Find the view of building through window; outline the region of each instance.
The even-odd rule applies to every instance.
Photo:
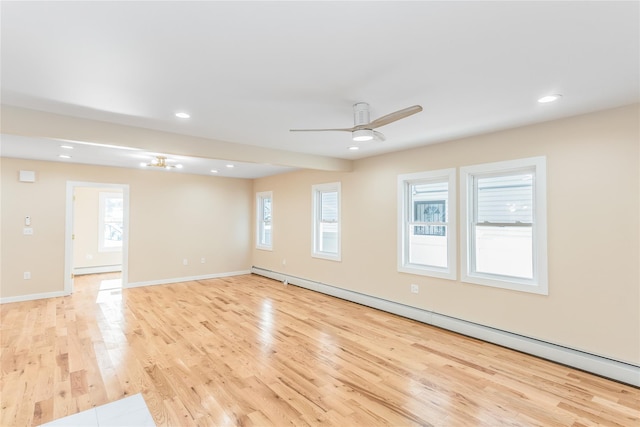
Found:
[[[320,252],[337,253],[338,245],[338,229],[337,231],[338,221],[337,209],[338,207],[338,193],[335,191],[320,192],[320,207],[321,217],[319,223],[319,246],[318,248]]]
[[[411,197],[410,204],[412,208],[412,219],[410,226],[409,246],[408,251],[410,264],[447,268],[447,236],[448,182],[421,182],[409,184]]]
[[[533,182],[531,173],[519,173],[513,175],[491,176],[477,176],[474,188],[476,218],[474,222],[474,255],[476,272],[530,279],[533,279],[533,242],[532,237],[533,215]]]

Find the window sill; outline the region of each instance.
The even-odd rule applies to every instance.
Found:
[[[479,275],[467,275],[462,276],[461,281],[465,283],[475,284],[485,286],[516,291],[544,295],[548,295],[548,286],[546,282],[541,283],[524,279],[520,280],[516,278],[512,278],[501,276]]]
[[[398,271],[404,273],[432,277],[445,279],[452,280],[456,280],[456,275],[455,271],[451,271],[447,269],[441,268],[443,269],[408,265],[398,266]]]

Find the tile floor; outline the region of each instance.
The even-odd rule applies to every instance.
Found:
[[[72,415],[44,424],[40,427],[132,427],[157,427],[141,394],[137,394],[132,396]]]

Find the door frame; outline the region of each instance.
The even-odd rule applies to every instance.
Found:
[[[69,295],[74,291],[73,270],[74,257],[73,246],[74,220],[74,197],[75,189],[81,187],[108,188],[121,189],[123,196],[123,230],[122,253],[122,271],[121,275],[122,287],[125,288],[128,282],[128,260],[129,238],[129,184],[123,184],[105,183],[93,182],[67,181],[66,188],[65,240],[64,294]]]

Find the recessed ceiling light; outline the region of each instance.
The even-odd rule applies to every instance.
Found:
[[[176,163],[175,168],[180,169],[184,168],[183,167],[183,165],[181,164],[177,164]]]
[[[139,164],[141,167],[147,167],[148,165],[147,163],[143,162]]]
[[[190,114],[189,114],[185,112],[179,112],[174,115],[177,117],[183,119],[187,119],[191,117]]]
[[[214,173],[218,173],[218,170],[213,169],[209,172]]]
[[[347,148],[350,150],[353,151],[359,150],[359,147],[357,146],[351,146]]]
[[[62,154],[57,157],[65,159],[70,159],[71,157],[70,155],[66,155]]]
[[[236,167],[232,164],[227,164],[226,167],[229,168],[233,168]]]
[[[560,94],[556,94],[552,95],[548,95],[540,98],[538,100],[539,103],[548,103],[556,101],[562,97],[562,95]]]
[[[74,147],[69,145],[61,145],[60,148],[66,149],[70,149],[68,150],[74,149]]]

